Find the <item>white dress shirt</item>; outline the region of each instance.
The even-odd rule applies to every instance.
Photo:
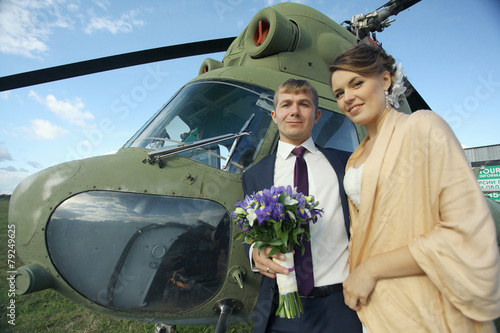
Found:
[[[311,247],[313,261],[314,287],[341,283],[347,278],[349,270],[348,265],[349,254],[348,249],[348,241],[341,201],[339,195],[339,185],[335,171],[324,155],[317,149],[312,139],[311,137],[301,145],[307,149],[304,155],[308,169],[309,195],[313,195],[319,203],[318,207],[324,209],[323,216],[315,223],[310,223]],[[279,140],[274,173],[274,186],[293,186],[294,165],[296,157],[290,152],[296,147]],[[253,245],[250,250],[250,255],[253,248]]]

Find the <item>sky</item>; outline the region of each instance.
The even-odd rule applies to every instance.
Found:
[[[11,194],[19,182],[33,173],[66,161],[116,152],[181,87],[196,76],[203,60],[208,57],[221,61],[224,52],[142,65],[22,88],[0,93],[0,194]],[[239,35],[258,11],[279,2],[271,0],[182,0],[176,1],[154,0],[143,1],[117,0],[0,0],[0,77],[85,60],[164,46]],[[500,0],[423,0],[394,17],[397,21],[376,36],[386,51],[402,63],[408,78],[434,111],[448,122],[464,148],[500,144],[500,37]],[[384,4],[386,0],[303,0],[296,1],[318,10],[339,23],[361,13],[369,13]]]

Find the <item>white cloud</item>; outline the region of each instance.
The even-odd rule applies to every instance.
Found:
[[[89,12],[90,16],[90,22],[85,29],[86,34],[91,34],[96,31],[103,30],[111,32],[112,34],[123,33],[127,33],[132,31],[134,27],[139,27],[145,25],[144,21],[136,18],[139,13],[139,10],[132,10],[127,13],[123,13],[119,18],[114,18],[110,16],[105,16],[99,17],[95,15],[92,11]]]
[[[102,9],[107,11],[108,7],[110,7],[110,5],[109,1],[105,0],[100,0],[102,1],[97,0],[93,0],[93,1],[98,7],[102,8]]]
[[[41,169],[43,168],[42,164],[38,163],[40,162],[32,161],[27,161],[27,164],[36,169]]]
[[[2,91],[4,92],[0,92],[0,99],[3,100],[8,100],[11,94],[11,92],[9,91]]]
[[[0,3],[0,52],[28,57],[35,57],[48,51],[47,41],[52,32],[52,28],[68,28],[72,26],[72,22],[65,13],[65,1],[23,0],[24,1],[10,0],[2,0]]]
[[[0,161],[12,161],[12,157],[7,148],[3,146],[0,146]]]
[[[90,34],[96,31],[103,30],[108,31],[114,34],[131,32],[134,27],[139,27],[145,24],[143,20],[137,18],[140,13],[138,10],[131,10],[122,14],[117,18],[110,16],[97,16],[91,8],[86,14],[82,14],[80,6],[80,0],[0,0],[0,52],[32,58],[38,58],[49,53],[49,39],[56,28],[72,29],[80,22],[89,22],[84,29],[85,33]],[[94,7],[99,10],[107,12],[111,5],[109,0],[95,0]]]
[[[29,132],[34,134],[34,138],[38,140],[53,140],[58,138],[68,133],[68,131],[54,124],[47,120],[40,119],[36,119],[31,121],[31,126],[28,130]]]
[[[8,167],[4,167],[0,168],[0,170],[1,170],[9,172],[20,172],[24,173],[29,171],[23,168],[18,168],[11,166],[6,166]]]
[[[11,194],[19,183],[31,174],[24,171],[26,170],[15,170],[14,172],[10,170],[0,169],[0,194]]]
[[[70,123],[71,124],[75,124],[83,128],[90,126],[85,122],[88,120],[93,120],[94,116],[91,112],[83,110],[85,106],[81,99],[77,97],[72,101],[65,100],[67,101],[58,100],[54,95],[50,94],[44,98],[33,91],[29,91],[29,96],[36,99],[40,104],[44,105],[52,112],[60,118]]]

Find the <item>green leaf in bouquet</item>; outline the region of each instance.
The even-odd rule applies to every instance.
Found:
[[[279,221],[273,224],[273,225],[276,236],[276,237],[280,238],[282,233],[282,223],[283,222]]]
[[[278,247],[273,247],[272,249],[271,247],[271,252],[266,256],[269,257],[270,257],[280,252],[280,248]]]
[[[285,232],[281,237],[281,241],[283,245],[289,244],[288,243],[288,236],[289,236],[288,232]]]
[[[271,240],[268,244],[274,247],[276,246],[280,246],[284,244],[282,240],[277,238],[278,239],[275,239]]]
[[[254,243],[254,247],[258,249],[258,250],[259,255],[260,253],[262,249],[262,248],[266,243],[262,241],[257,241]]]
[[[239,240],[244,238],[245,236],[246,235],[242,232],[235,234],[235,237],[234,235],[233,240]]]
[[[292,234],[293,240],[295,245],[296,244],[298,243],[298,239],[299,231],[298,229],[293,229]]]
[[[254,238],[250,235],[246,235],[243,241],[245,243],[253,243]]]

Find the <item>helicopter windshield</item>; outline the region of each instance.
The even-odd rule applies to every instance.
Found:
[[[124,147],[136,147],[157,150],[181,144],[186,144],[231,133],[238,133],[248,121],[247,131],[253,134],[234,139],[234,138],[181,152],[176,154],[220,169],[235,173],[240,173],[253,162],[258,147],[263,139],[271,121],[270,114],[273,108],[272,98],[274,92],[246,84],[223,81],[200,81],[189,84],[181,90],[128,142]],[[234,142],[238,143],[233,147]]]

